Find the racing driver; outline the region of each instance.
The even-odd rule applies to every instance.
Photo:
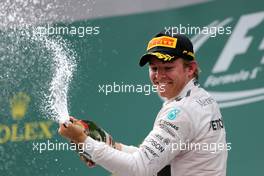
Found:
[[[115,143],[115,147],[112,147],[103,142],[100,142],[86,135],[83,130],[78,124],[74,122],[66,126],[61,124],[58,132],[63,136],[78,144],[85,144],[84,150],[86,154],[91,160],[100,165],[109,171],[119,176],[151,176],[155,175],[162,176],[226,176],[227,152],[226,135],[221,114],[217,103],[208,92],[201,88],[198,82],[199,67],[194,54],[192,42],[185,35],[160,32],[149,41],[146,54],[140,59],[139,65],[143,66],[148,63],[149,67],[149,76],[152,84],[158,86],[158,94],[164,101],[163,105],[157,116],[152,129],[142,142],[139,147],[129,146],[119,143]]]

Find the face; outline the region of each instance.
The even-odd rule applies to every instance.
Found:
[[[177,96],[188,82],[192,79],[196,66],[195,62],[191,64],[187,67],[184,67],[183,60],[179,58],[180,59],[177,59],[172,62],[163,62],[153,56],[154,57],[150,59],[149,69],[149,73],[150,79],[153,85],[156,85],[158,88],[158,93],[161,97],[169,99]]]

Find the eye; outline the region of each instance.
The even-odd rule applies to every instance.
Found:
[[[174,68],[172,67],[165,67],[163,68],[167,71],[170,71]]]
[[[153,66],[149,68],[151,69],[150,70],[153,72],[157,72],[158,68]]]

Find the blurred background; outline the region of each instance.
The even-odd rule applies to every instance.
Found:
[[[115,140],[130,145],[138,146],[151,129],[156,116],[162,105],[162,100],[149,88],[148,67],[141,68],[138,64],[139,59],[145,52],[148,41],[159,31],[164,30],[186,34],[193,41],[196,57],[201,69],[199,80],[200,84],[214,96],[220,105],[227,134],[227,142],[232,144],[228,159],[227,176],[257,176],[262,175],[264,141],[262,135],[264,106],[264,32],[264,2],[255,0],[249,1],[243,0],[223,1],[217,0],[121,0],[110,1],[98,0],[78,0],[74,1],[66,0],[7,0],[0,2],[0,95],[0,175],[6,176],[21,175],[58,176],[87,175],[105,176],[113,175],[98,166],[92,169],[87,168],[80,160],[76,152],[56,149],[55,144],[66,141],[57,134],[58,124],[49,117],[49,113],[40,108],[50,89],[50,82],[58,66],[63,68],[64,64],[54,65],[52,57],[68,57],[76,63],[76,68],[69,86],[68,95],[68,110],[71,115],[83,119],[89,119],[96,122],[113,136]],[[36,29],[37,36],[44,35],[58,43],[63,49],[56,52],[34,38],[32,33],[22,32],[24,28]],[[41,144],[49,145],[50,149],[38,150]],[[130,85],[134,90],[125,90],[125,85]]]

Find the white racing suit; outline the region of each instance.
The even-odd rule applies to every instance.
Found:
[[[194,80],[191,80],[176,98],[164,102],[163,106],[156,118],[153,128],[138,148],[124,145],[122,151],[119,151],[106,145],[105,143],[96,141],[90,137],[86,137],[84,151],[94,161],[109,171],[120,176],[150,176],[157,175],[160,170],[170,164],[170,176],[226,176],[227,151],[229,146],[226,143],[225,132],[220,111],[216,102],[204,89],[200,88]]]

